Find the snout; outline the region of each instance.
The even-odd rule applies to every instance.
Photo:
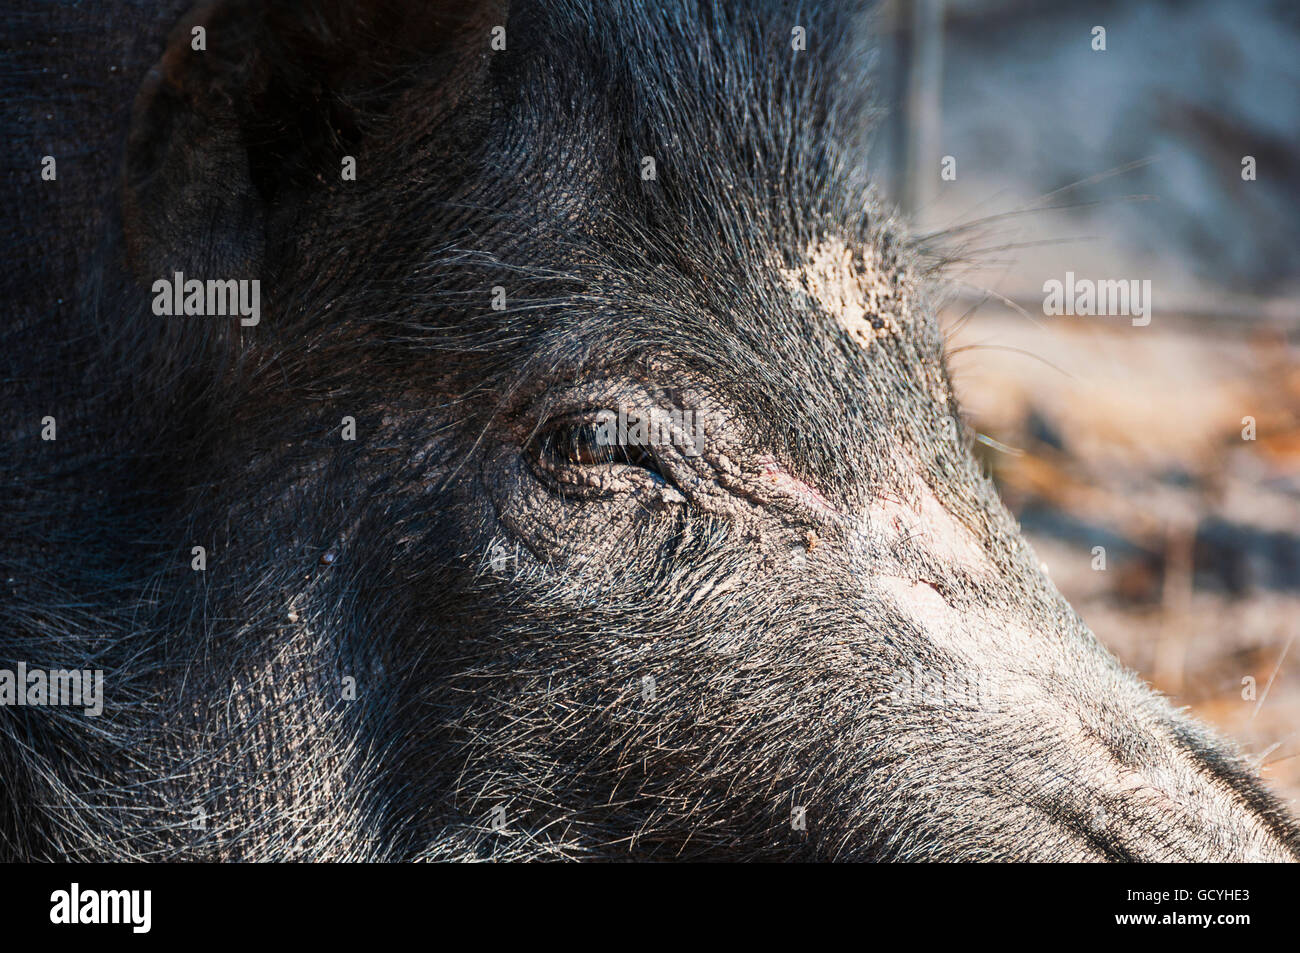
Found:
[[[1249,763],[1199,724],[1177,711],[1110,655],[1075,615],[1034,563],[1013,556],[1001,560],[932,499],[904,506],[886,501],[875,506],[863,525],[866,589],[913,661],[896,674],[887,699],[890,720],[907,725],[898,763],[919,776],[895,782],[942,800],[937,821],[968,847],[978,843],[968,823],[983,822],[989,857],[1050,860],[1233,861],[1292,861],[1300,859],[1300,833],[1286,810],[1262,787]]]

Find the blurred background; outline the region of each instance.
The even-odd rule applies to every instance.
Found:
[[[941,302],[958,392],[987,467],[1057,585],[1107,646],[1157,688],[1238,742],[1295,811],[1300,794],[1300,104],[1300,4],[1293,2],[1080,2],[1069,0],[888,0],[878,7],[880,45],[876,71],[884,111],[870,159],[881,190],[909,216],[934,259],[947,262],[951,284]],[[1071,273],[1092,280],[1150,280],[1151,323],[1135,327],[1127,316],[1047,316],[1043,283]],[[1255,176],[1242,178],[1247,156]]]

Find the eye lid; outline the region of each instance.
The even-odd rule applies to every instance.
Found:
[[[658,463],[651,441],[637,439],[636,432],[620,428],[617,413],[606,410],[593,410],[565,414],[549,420],[539,428],[534,438],[539,449],[566,463],[576,466],[629,465],[657,471]]]
[[[656,484],[673,483],[663,460],[650,440],[638,440],[636,431],[619,428],[619,413],[605,408],[590,408],[556,415],[538,426],[525,448],[535,471],[548,481],[568,489],[608,489],[611,476],[633,477],[636,472]]]
[[[657,463],[648,442],[618,439],[616,434],[611,436],[605,425],[605,421],[583,420],[556,427],[542,435],[543,442],[553,455],[561,457],[565,462],[577,465],[591,466],[615,463],[638,466],[653,470],[657,469]]]

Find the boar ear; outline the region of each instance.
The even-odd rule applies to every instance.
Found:
[[[347,2],[316,0],[284,4],[227,0],[197,6],[173,29],[165,53],[149,73],[134,103],[125,157],[123,219],[128,264],[138,277],[149,280],[180,270],[201,277],[237,277],[255,272],[275,238],[276,222],[290,223],[295,209],[309,194],[341,187],[344,156],[355,156],[369,128],[414,83],[442,85],[450,98],[485,73],[493,25],[504,22],[504,4],[441,0]]]

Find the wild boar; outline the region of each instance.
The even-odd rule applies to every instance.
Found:
[[[9,859],[847,859],[902,860],[1295,859],[1297,827],[1239,756],[1117,664],[1054,588],[974,458],[946,367],[930,272],[877,196],[861,157],[870,126],[869,15],[855,5],[720,0],[266,4],[223,0],[193,10],[45,5],[20,13],[4,82],[15,156],[4,333],[0,669],[101,671],[103,714],[33,700],[0,711],[0,851]],[[207,313],[208,282],[257,294],[257,313]]]

